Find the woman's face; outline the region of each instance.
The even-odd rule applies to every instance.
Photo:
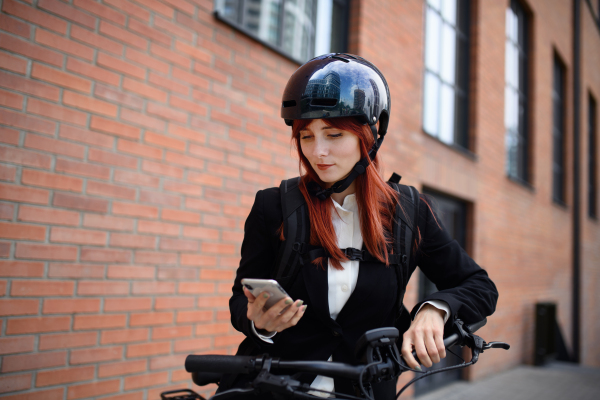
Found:
[[[336,182],[348,176],[354,166],[361,158],[358,136],[350,131],[343,130],[326,125],[322,119],[316,119],[299,132],[301,150],[303,154],[308,160],[314,170],[322,181],[328,184],[327,187]]]

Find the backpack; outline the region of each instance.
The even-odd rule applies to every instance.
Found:
[[[283,220],[283,231],[285,240],[278,253],[277,260],[270,274],[286,291],[290,289],[303,265],[307,264],[320,257],[329,257],[324,247],[310,245],[310,223],[307,206],[299,187],[300,177],[281,181],[280,191]],[[390,266],[395,266],[399,293],[397,306],[399,319],[405,309],[403,305],[406,284],[408,283],[412,239],[416,234],[417,219],[419,214],[419,192],[414,187],[399,184],[401,176],[394,173],[387,183],[399,194],[400,204],[396,206],[393,228],[393,254],[389,255]],[[371,261],[377,260],[366,250],[347,248],[342,250],[349,260]]]

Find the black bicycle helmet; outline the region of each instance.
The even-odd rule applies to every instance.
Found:
[[[387,131],[390,112],[390,97],[388,85],[383,75],[374,65],[359,56],[342,53],[332,53],[313,58],[296,70],[289,80],[284,91],[281,109],[281,116],[289,127],[296,119],[313,119],[347,117],[356,117],[364,123],[370,125],[375,141],[369,153],[369,158],[373,161]],[[340,193],[346,189],[358,175],[364,173],[370,161],[366,158],[357,163],[348,177],[335,183],[329,189],[315,188],[310,192],[323,200],[333,193]],[[379,121],[379,130],[375,127]]]

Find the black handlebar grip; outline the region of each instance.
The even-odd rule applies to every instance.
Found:
[[[484,318],[484,319],[480,321],[467,326],[467,330],[471,332],[472,333],[474,333],[481,328],[486,325],[487,321],[487,318]]]
[[[254,370],[254,363],[255,357],[247,356],[210,355],[188,355],[185,361],[185,368],[187,372],[200,372],[225,373],[248,373]]]

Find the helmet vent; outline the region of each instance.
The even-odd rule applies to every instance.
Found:
[[[331,98],[319,98],[315,99],[311,99],[311,106],[326,107],[333,107],[337,105],[338,101],[337,99]]]
[[[294,100],[290,100],[286,101],[283,101],[282,106],[283,108],[294,107],[296,106],[296,101]]]

